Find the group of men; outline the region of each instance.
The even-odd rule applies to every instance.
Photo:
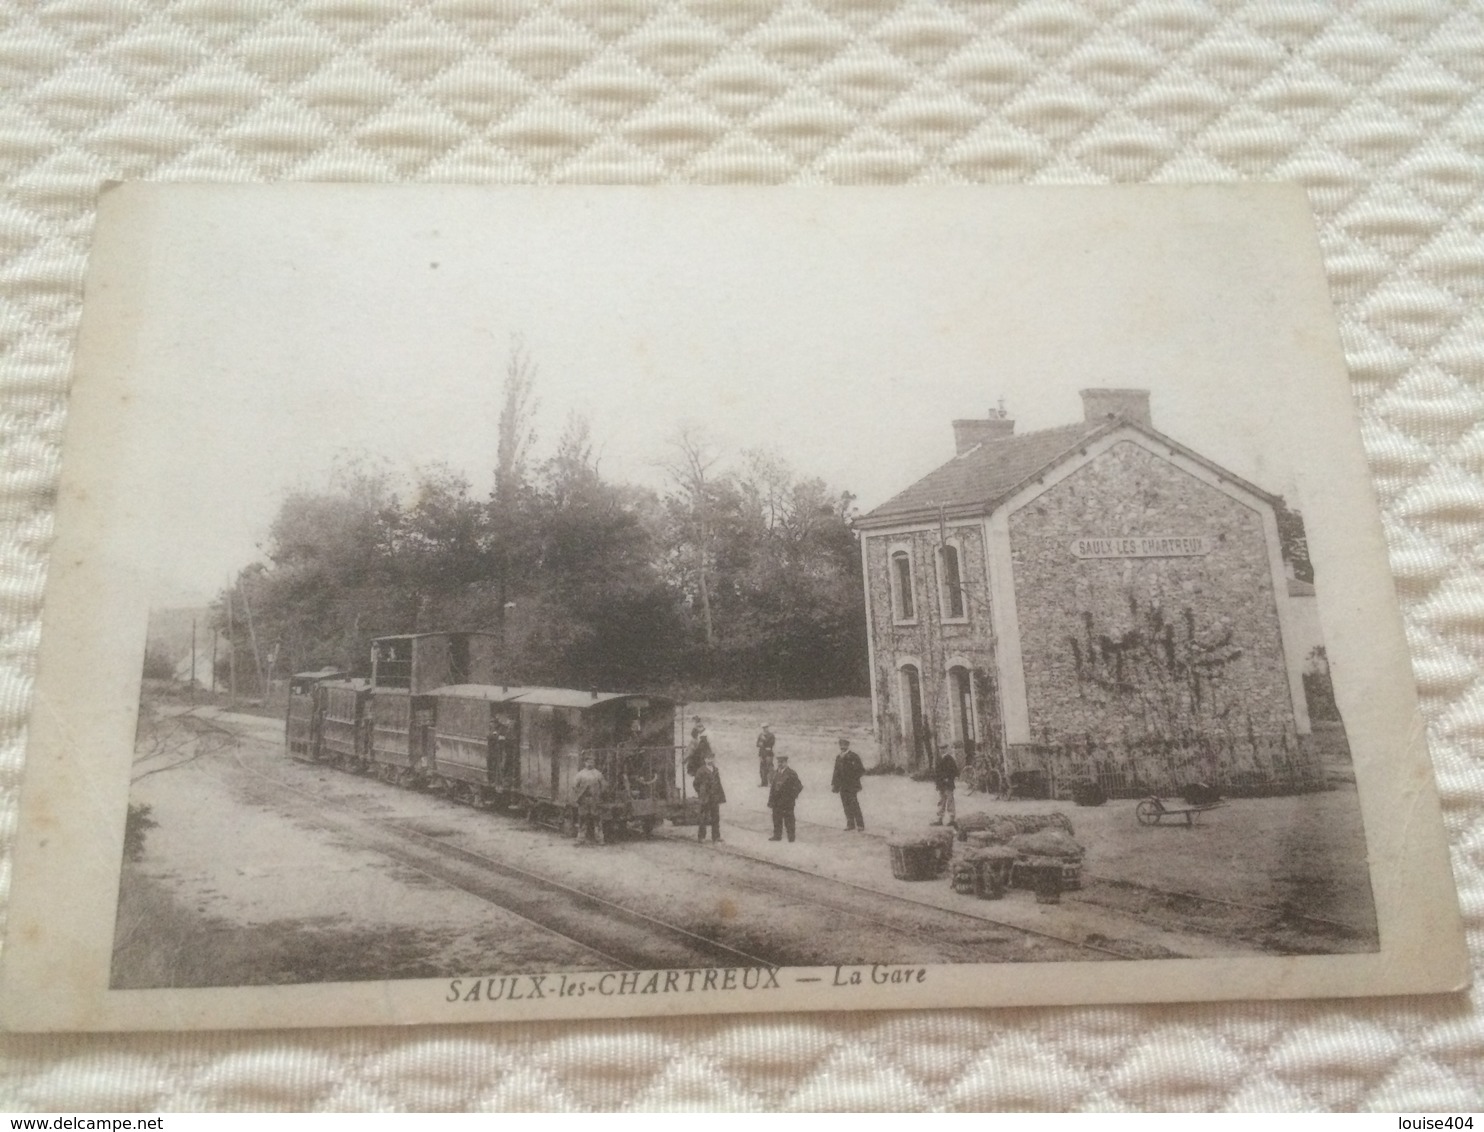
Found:
[[[765,724],[756,740],[759,764],[759,787],[769,789],[768,803],[773,819],[772,841],[796,841],[795,805],[804,788],[798,774],[789,765],[789,755],[776,751],[776,739],[770,724]],[[701,808],[697,839],[703,841],[709,828],[712,841],[720,841],[719,808],[726,798],[703,721],[696,716],[691,732],[691,746],[686,765],[688,772],[694,775],[695,794]],[[849,831],[865,830],[865,822],[858,800],[865,768],[860,756],[851,749],[850,740],[842,738],[838,742],[839,749],[832,779],[832,790],[840,795]]]
[[[804,787],[797,773],[789,765],[789,755],[776,751],[776,740],[770,724],[765,724],[757,737],[760,787],[769,789],[768,804],[774,821],[771,841],[796,840],[795,804]],[[694,717],[685,769],[692,777],[700,812],[697,840],[704,841],[709,828],[712,842],[720,842],[720,807],[727,799],[704,722]],[[866,768],[847,738],[840,738],[831,781],[832,791],[840,796],[848,831],[864,831],[865,820],[858,800]],[[574,783],[574,794],[579,802],[578,839],[603,840],[601,822],[593,822],[596,802],[605,781],[589,755]],[[959,766],[950,753],[944,752],[935,765],[935,783],[940,797],[935,825],[955,822],[954,795]]]

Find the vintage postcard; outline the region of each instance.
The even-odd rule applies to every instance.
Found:
[[[1318,251],[1302,190],[1286,187],[772,190],[124,185],[105,192],[86,290],[3,956],[3,1024],[21,1030],[316,1026],[742,1012],[1348,996],[1458,990],[1469,970],[1414,686]]]

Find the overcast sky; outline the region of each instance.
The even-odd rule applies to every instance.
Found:
[[[1316,335],[1333,334],[1297,302],[1289,282],[1318,263],[1310,238],[1262,190],[865,189],[686,190],[159,186],[118,209],[149,253],[129,274],[128,320],[140,398],[130,420],[143,492],[153,497],[158,569],[149,586],[155,605],[204,602],[258,554],[281,498],[294,487],[323,488],[335,459],[369,453],[404,471],[442,460],[488,490],[504,371],[516,337],[538,368],[538,454],[549,452],[571,410],[587,415],[606,476],[660,485],[657,463],[678,423],[701,421],[724,453],[761,446],[873,507],[953,455],[950,420],[983,415],[1001,399],[1021,432],[1079,420],[1084,386],[1148,387],[1155,426],[1268,490],[1293,495],[1286,389],[1301,377]]]

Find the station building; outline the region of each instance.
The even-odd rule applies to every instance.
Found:
[[[1285,502],[1155,429],[1147,391],[1134,389],[1084,389],[1081,421],[1018,436],[1003,411],[986,419],[954,421],[955,457],[858,520],[865,583],[873,710],[882,757],[911,770],[922,769],[944,747],[1030,792],[1066,793],[1073,781],[1099,780],[1114,797],[1212,780],[1232,790],[1290,789],[1316,785],[1303,673],[1309,646],[1279,531]]]

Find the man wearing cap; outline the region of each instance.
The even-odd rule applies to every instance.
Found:
[[[719,829],[719,805],[727,800],[715,762],[715,754],[708,750],[703,764],[697,772],[694,779],[695,792],[701,808],[697,837],[698,842],[704,840],[706,829],[710,825],[713,843],[721,840]]]
[[[691,747],[686,762],[686,772],[694,776],[705,763],[706,757],[712,753],[711,745],[702,720],[698,715],[695,719],[691,731]]]
[[[576,840],[579,844],[590,839],[601,845],[605,842],[600,807],[601,797],[606,784],[604,777],[596,767],[594,755],[584,755],[582,761],[582,768],[572,781],[572,796],[577,805],[577,821]]]
[[[838,741],[839,751],[835,762],[832,780],[832,790],[840,795],[847,823],[845,831],[864,831],[865,825],[858,801],[865,768],[860,756],[852,750],[848,739],[842,738]]]
[[[776,767],[771,780],[768,804],[773,813],[774,832],[771,841],[781,841],[786,829],[788,841],[794,842],[796,829],[794,808],[796,801],[803,788],[802,783],[797,774],[788,766],[788,755],[780,753],[775,756]]]
[[[759,760],[760,787],[770,787],[774,761],[775,738],[770,725],[765,723],[756,740]]]

